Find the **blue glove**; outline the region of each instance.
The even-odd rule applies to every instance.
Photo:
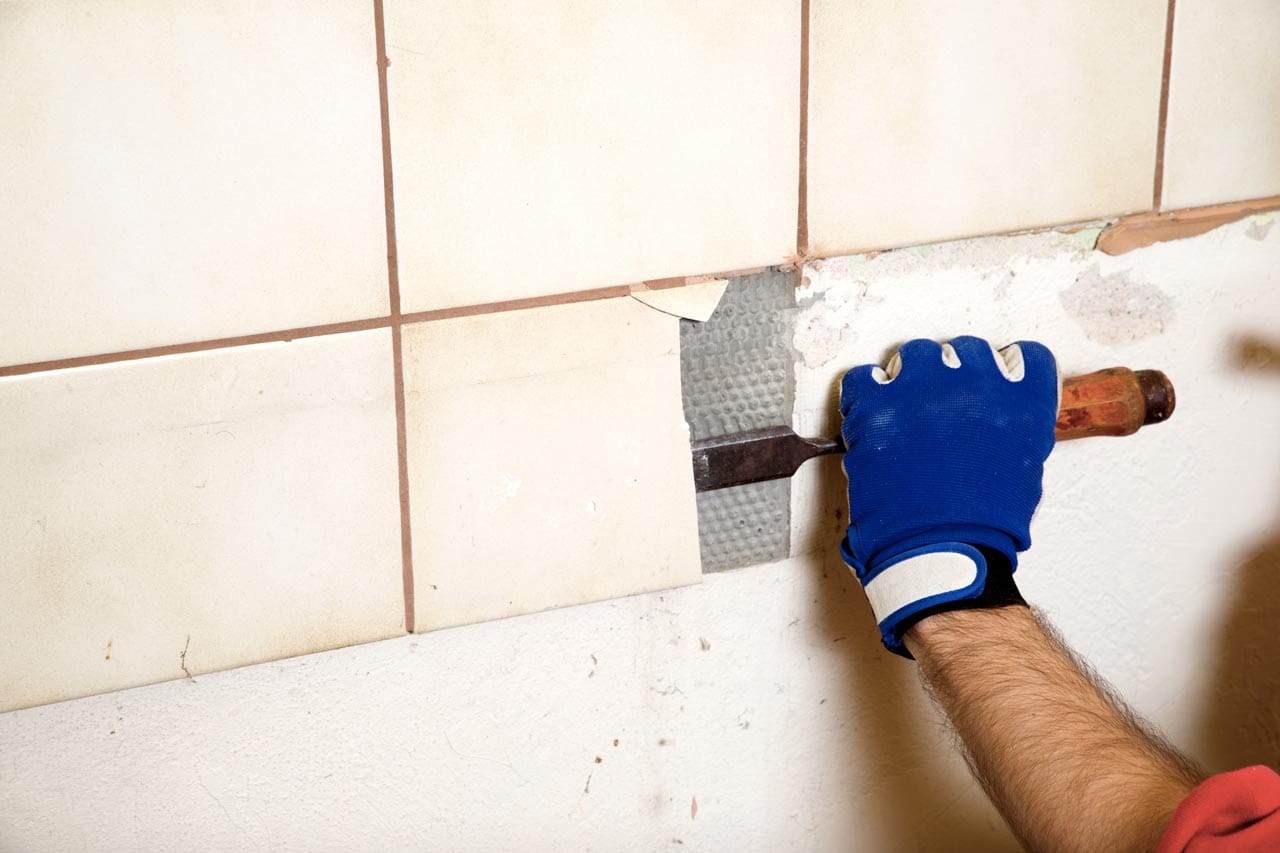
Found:
[[[904,344],[885,369],[870,364],[851,369],[843,379],[840,403],[845,470],[849,483],[849,526],[840,550],[867,592],[887,649],[910,658],[902,642],[903,632],[927,615],[954,609],[1025,604],[1012,580],[1018,553],[1030,547],[1029,523],[1042,494],[1042,466],[1052,449],[1060,392],[1055,360],[1047,348],[1035,342],[1016,343],[997,353],[983,338],[959,337],[946,344],[917,339]]]

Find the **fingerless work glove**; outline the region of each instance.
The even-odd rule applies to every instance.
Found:
[[[917,339],[903,345],[887,366],[863,365],[847,372],[841,387],[842,436],[847,448],[843,462],[849,485],[849,525],[840,551],[865,588],[887,649],[910,658],[901,640],[904,632],[923,617],[948,610],[1024,603],[1013,581],[1018,553],[1030,547],[1029,524],[1041,496],[1043,464],[1052,449],[1059,398],[1057,368],[1051,352],[1039,343],[1021,342],[996,353],[984,339],[961,336],[946,344]]]

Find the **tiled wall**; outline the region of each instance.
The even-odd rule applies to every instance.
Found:
[[[1141,2],[916,4],[798,0],[597,3],[562,0],[520,4],[342,0],[273,3],[50,0],[0,3],[0,589],[0,710],[427,629],[697,581],[698,547],[680,392],[678,320],[627,297],[632,283],[787,263],[808,256],[1280,193],[1280,94],[1268,61],[1280,48],[1280,15],[1267,0],[1186,0]]]

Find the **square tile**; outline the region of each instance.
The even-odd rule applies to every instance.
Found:
[[[427,630],[699,582],[700,568],[688,431],[681,410],[678,320],[627,297],[408,325],[403,330],[416,630]]]
[[[368,0],[266,3],[233,0],[175,4],[159,0],[0,2],[0,292],[0,365],[124,350],[384,315],[388,305],[380,124],[372,7]]]
[[[1053,2],[900,3],[895,0],[812,0],[811,19],[808,161],[808,216],[811,250],[823,256],[1080,220],[1146,209],[1151,207],[1167,0]]]
[[[1273,0],[1179,0],[1176,6],[1165,150],[1163,208],[1172,209],[1256,198],[1280,194],[1280,77],[1276,65],[1280,50],[1280,9]]]
[[[528,3],[389,0],[385,3],[399,274],[404,310],[413,311],[491,302],[776,263],[795,250],[801,0],[757,0],[747,14],[736,0],[635,0],[606,4],[580,0]]]
[[[0,711],[168,679],[206,672],[394,636],[404,630],[390,332],[384,329],[0,379],[0,586],[6,594],[0,617]]]

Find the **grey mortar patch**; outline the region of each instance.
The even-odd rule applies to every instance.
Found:
[[[1080,273],[1075,282],[1058,296],[1067,314],[1075,320],[1089,339],[1104,344],[1113,344],[1141,339],[1161,334],[1172,324],[1175,314],[1172,299],[1157,287],[1132,279],[1127,272],[1116,272],[1103,277],[1096,265]]]
[[[794,358],[790,343],[799,271],[770,271],[732,278],[714,315],[706,322],[681,321],[681,367],[684,413],[694,440],[790,423],[794,396]],[[788,555],[790,544],[790,480],[778,480],[701,493],[697,500],[702,570],[710,572],[781,559]]]

